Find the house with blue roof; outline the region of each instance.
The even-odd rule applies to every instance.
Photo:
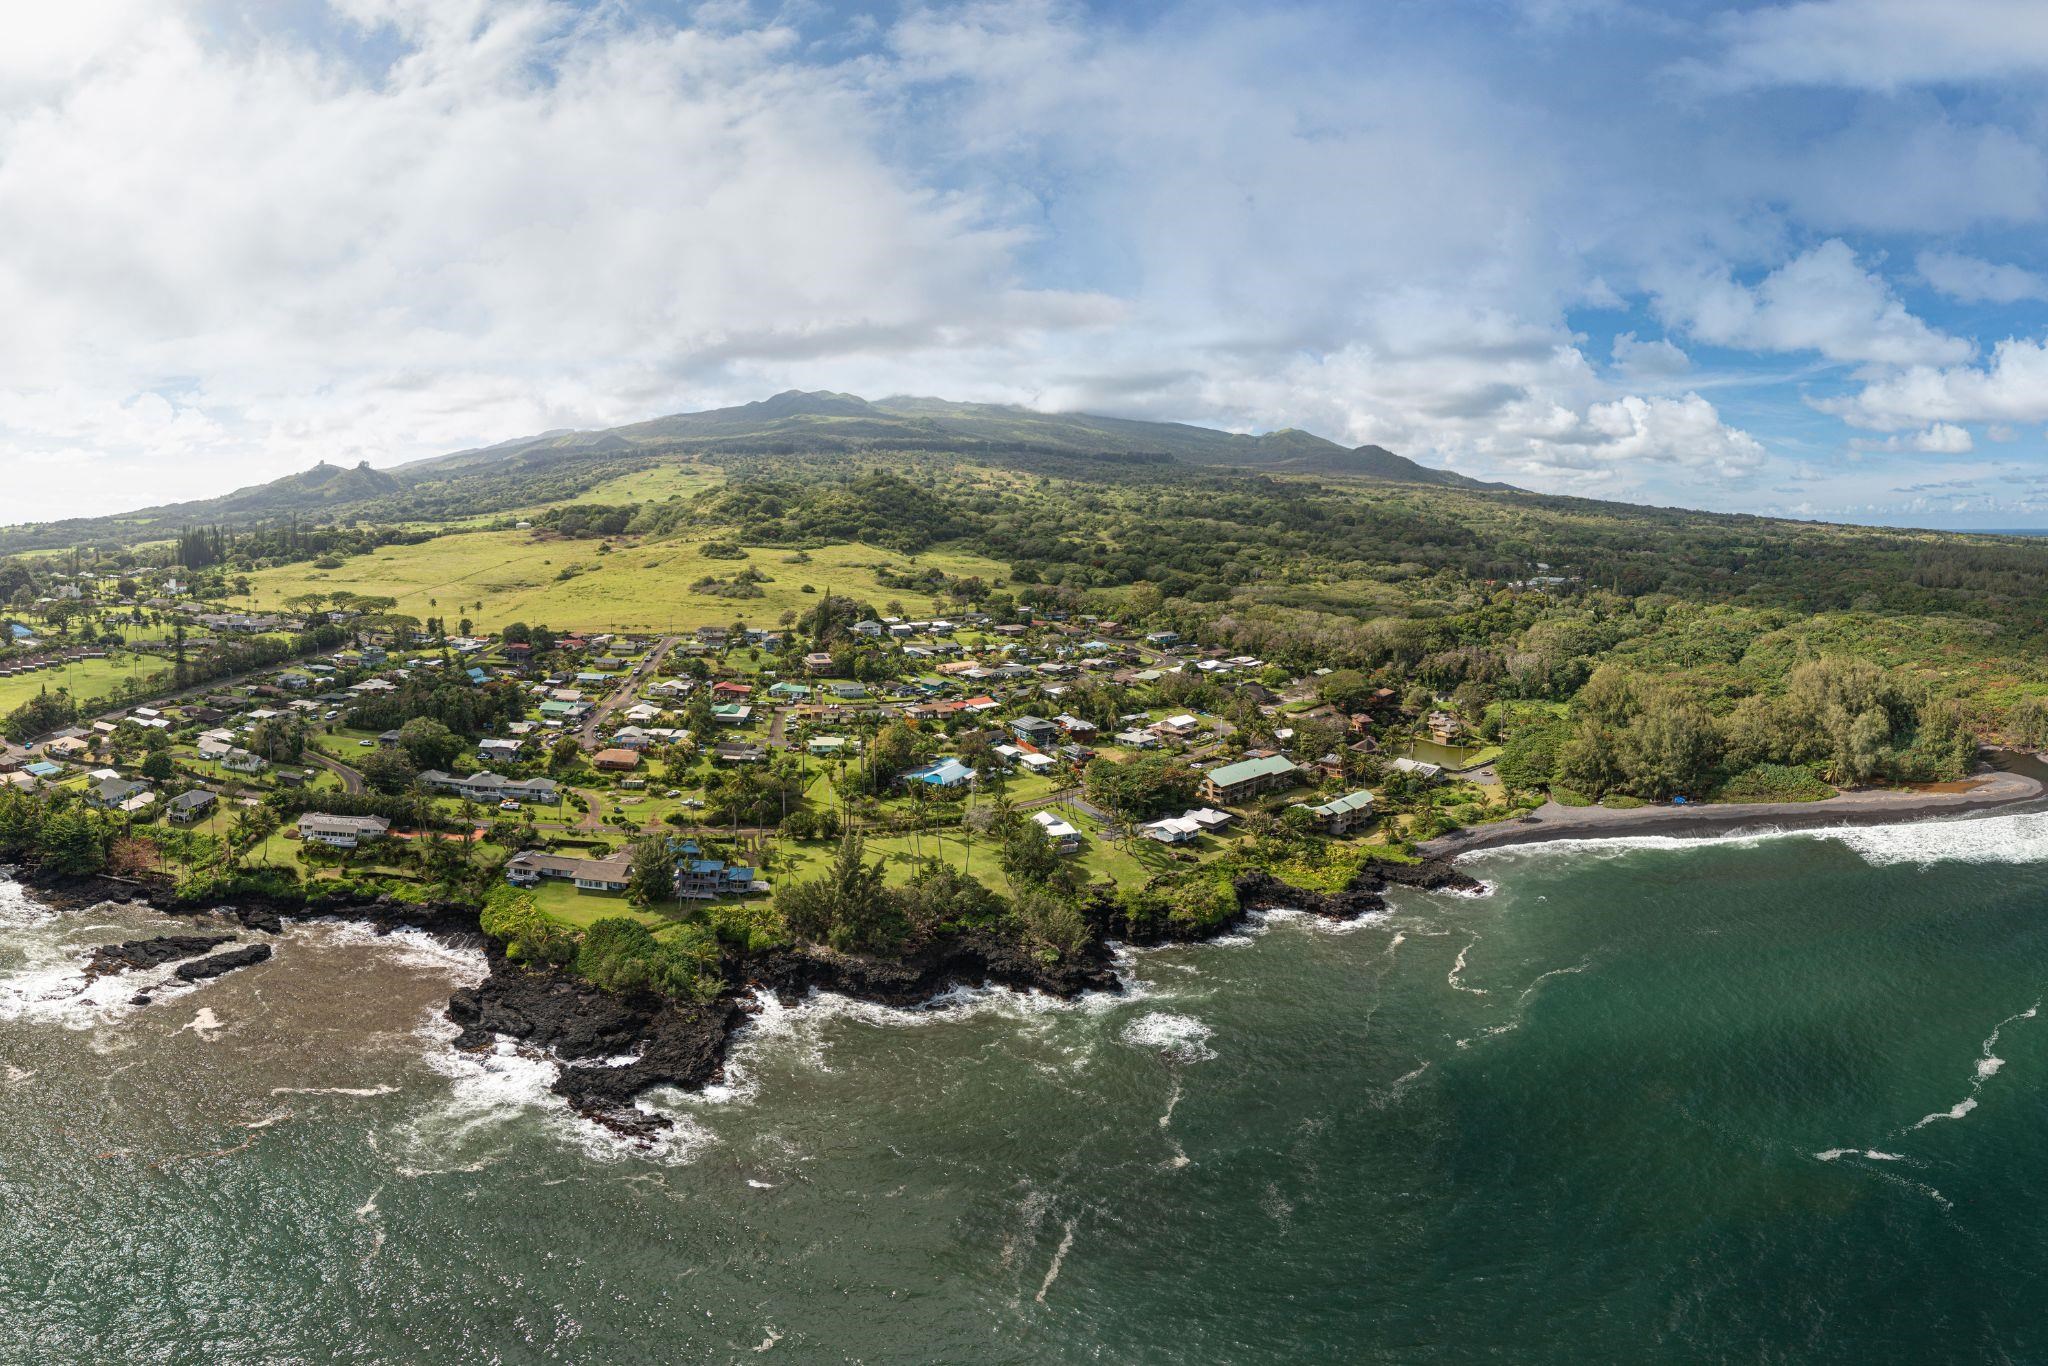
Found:
[[[923,783],[927,786],[948,789],[972,783],[977,772],[957,758],[946,758],[907,772],[901,775],[901,780],[906,783]]]
[[[728,895],[743,895],[767,890],[766,883],[756,881],[754,870],[747,866],[715,858],[687,857],[677,861],[675,877],[675,893],[678,899],[709,900]]]

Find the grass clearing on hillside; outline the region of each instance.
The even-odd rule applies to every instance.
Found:
[[[665,464],[605,481],[562,503],[540,505],[547,506],[578,504],[618,505],[661,502],[673,497],[688,497],[724,482],[725,472],[717,466],[694,464]]]
[[[537,539],[530,531],[456,533],[416,545],[383,547],[328,572],[300,564],[252,574],[252,598],[237,606],[277,610],[286,599],[306,592],[339,590],[397,598],[399,611],[421,617],[472,618],[479,630],[494,631],[517,619],[561,628],[663,631],[732,623],[773,624],[784,610],[803,611],[827,591],[879,604],[898,599],[913,613],[958,610],[922,595],[882,587],[875,579],[876,565],[902,571],[914,565],[994,580],[1008,573],[1002,564],[959,548],[938,548],[913,558],[866,545],[846,544],[810,549],[808,563],[784,564],[791,550],[751,548],[745,561],[707,558],[695,541],[620,543],[611,554],[600,554],[598,540]],[[705,577],[729,578],[744,564],[769,577],[759,597],[727,598],[691,592],[690,585]]]

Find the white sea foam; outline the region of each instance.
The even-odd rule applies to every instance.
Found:
[[[426,1055],[429,1066],[449,1082],[447,1097],[399,1124],[393,1156],[400,1175],[413,1176],[480,1169],[503,1155],[508,1127],[538,1119],[549,1132],[596,1161],[614,1161],[634,1157],[670,1164],[688,1162],[715,1140],[692,1116],[663,1114],[644,1100],[637,1106],[644,1115],[662,1114],[671,1124],[642,1139],[623,1136],[574,1112],[551,1088],[563,1065],[554,1055],[501,1038],[491,1048],[467,1052],[452,1049],[453,1026],[436,1018],[419,1031],[431,1042]]]
[[[1840,843],[1872,866],[1925,865],[1946,862],[2017,864],[2048,862],[2048,812],[1922,819],[1895,823],[1790,829],[1772,826],[1721,834],[1591,836],[1480,849],[1459,856],[1459,861],[1530,858],[1568,854],[1600,858],[1620,858],[1640,850],[1680,851],[1719,846],[1748,847],[1785,839],[1825,840]]]
[[[375,927],[362,922],[328,918],[294,929],[324,947],[362,946],[375,949],[405,967],[449,976],[462,985],[471,986],[480,984],[489,974],[488,960],[480,944],[452,944],[424,930],[406,927],[379,934]]]
[[[1459,951],[1452,967],[1447,974],[1446,981],[1453,989],[1473,995],[1488,995],[1485,989],[1467,987],[1460,979],[1467,965],[1467,956],[1470,951],[1480,941],[1480,936],[1474,935],[1465,947]]]
[[[2000,1020],[1980,1045],[1980,1055],[1974,1065],[1970,1087],[1970,1095],[1947,1111],[1930,1113],[1912,1125],[1910,1129],[1918,1129],[1942,1120],[1960,1120],[1977,1108],[1979,1096],[1986,1082],[1997,1076],[2006,1063],[1995,1052],[2003,1032],[2010,1025],[2037,1017],[2041,1003],[2037,1001],[2026,1009]]]
[[[1210,1060],[1218,1056],[1207,1044],[1213,1036],[1212,1028],[1200,1020],[1185,1015],[1154,1011],[1131,1020],[1120,1033],[1121,1040],[1132,1047],[1155,1052],[1175,1063],[1186,1064]]]
[[[93,945],[67,943],[51,934],[26,934],[13,940],[24,961],[0,979],[0,1021],[48,1024],[75,1031],[93,1030],[144,1010],[133,1002],[138,994],[146,994],[158,1005],[198,990],[205,984],[184,982],[167,973],[153,980],[136,973],[108,974],[87,983],[83,973],[85,957]]]
[[[1074,1243],[1075,1233],[1075,1221],[1070,1220],[1065,1223],[1062,1238],[1056,1250],[1044,1279],[1035,1296],[1035,1302],[1043,1304],[1050,1290],[1060,1275],[1065,1260]]]
[[[1147,984],[1127,978],[1125,993],[1091,992],[1069,999],[999,986],[959,986],[916,1006],[895,1007],[814,989],[794,1004],[784,1004],[773,992],[759,991],[750,998],[749,1016],[731,1037],[723,1080],[681,1098],[685,1104],[721,1105],[752,1102],[759,1094],[761,1067],[769,1057],[811,1071],[832,1072],[829,1044],[833,1032],[843,1021],[882,1029],[909,1029],[956,1024],[993,1015],[1041,1037],[1067,1019],[1101,1016],[1151,994]],[[1067,1050],[1077,1063],[1084,1062],[1095,1038],[1091,1032],[1074,1031]]]
[[[1576,965],[1551,970],[1539,975],[1522,993],[1517,1002],[1518,1007],[1526,1003],[1539,989],[1544,981],[1554,977],[1579,974],[1591,970],[1591,961],[1584,961]]]
[[[1844,1157],[1853,1156],[1875,1161],[1896,1162],[1906,1160],[1904,1155],[1872,1149],[1832,1148],[1814,1153],[1816,1159],[1823,1162],[1832,1162]]]
[[[1928,1114],[1911,1126],[1915,1130],[1932,1123],[1945,1120],[1961,1120],[1978,1107],[1978,1101],[1973,1097],[1964,1099],[1946,1111],[1940,1111]]]

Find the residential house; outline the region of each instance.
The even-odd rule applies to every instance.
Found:
[[[1202,795],[1210,802],[1228,805],[1244,801],[1266,791],[1295,785],[1299,780],[1299,769],[1295,763],[1283,755],[1268,755],[1218,767],[1205,774],[1201,786]]]
[[[524,748],[524,742],[516,738],[486,738],[479,741],[477,748],[477,759],[486,765],[492,762],[515,763],[519,761]]]
[[[1209,808],[1189,809],[1178,817],[1169,817],[1137,827],[1139,833],[1158,842],[1172,844],[1192,841],[1202,834],[1220,831],[1234,819],[1230,813]]]
[[[1322,822],[1325,832],[1332,837],[1340,836],[1369,823],[1373,817],[1373,796],[1371,792],[1361,789],[1340,796],[1323,803],[1305,807]]]
[[[98,806],[132,811],[148,804],[155,796],[148,785],[117,776],[100,777],[88,790],[89,798]]]
[[[1051,812],[1042,810],[1032,814],[1031,820],[1040,827],[1048,841],[1061,853],[1072,853],[1078,851],[1081,845],[1081,833],[1076,827]]]
[[[1424,761],[1419,761],[1402,755],[1391,760],[1388,766],[1397,772],[1419,778],[1426,782],[1434,782],[1441,778],[1443,771],[1442,766]]]
[[[554,805],[559,799],[559,787],[553,779],[544,777],[517,779],[486,772],[459,777],[439,770],[427,770],[418,775],[418,782],[429,789],[463,797],[482,803],[493,803],[508,800]]]
[[[247,775],[251,775],[259,773],[269,766],[268,760],[241,748],[230,748],[218,761],[221,767],[226,770]]]
[[[614,747],[599,751],[591,759],[592,766],[598,769],[608,771],[631,771],[637,768],[641,761],[641,755],[632,748]]]
[[[721,741],[714,744],[711,754],[714,763],[757,763],[767,759],[767,751],[762,747],[741,742]]]
[[[302,840],[340,848],[355,848],[361,843],[383,839],[389,832],[390,822],[383,817],[335,815],[309,812],[299,816],[298,832]]]
[[[630,877],[631,856],[625,853],[615,854],[603,859],[576,858],[528,850],[514,855],[505,865],[506,880],[514,886],[532,887],[547,879],[570,881],[581,891],[621,892],[627,888]]]
[[[174,823],[183,824],[198,820],[209,814],[217,804],[216,794],[202,789],[195,789],[179,794],[166,804],[166,817]]]
[[[928,786],[949,789],[971,783],[976,776],[976,771],[956,758],[945,758],[901,774],[901,781],[922,783]]]
[[[678,899],[711,900],[723,895],[740,895],[768,890],[766,883],[756,879],[753,870],[747,866],[727,863],[723,860],[697,857],[685,857],[677,862],[675,877],[675,893]]]
[[[1026,742],[1051,744],[1056,743],[1062,733],[1060,727],[1053,722],[1031,715],[1024,715],[1011,720],[1008,724],[1011,731],[1018,739]]]

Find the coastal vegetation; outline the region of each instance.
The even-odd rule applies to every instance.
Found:
[[[1963,779],[1984,742],[2048,743],[2048,547],[2032,540],[1829,526],[1608,504],[1482,486],[1305,438],[1249,443],[1136,424],[1050,427],[990,412],[910,417],[799,396],[766,410],[631,435],[603,454],[556,441],[447,458],[391,477],[357,470],[85,528],[61,550],[0,558],[0,671],[0,731],[21,743],[102,722],[80,744],[152,790],[110,810],[82,771],[56,776],[0,805],[0,857],[61,874],[154,869],[191,901],[248,888],[293,905],[349,891],[471,904],[510,961],[576,975],[609,992],[706,1002],[775,953],[906,961],[975,946],[1062,971],[1085,968],[1111,939],[1195,938],[1241,915],[1248,886],[1340,897],[1405,865],[1418,842],[1540,805],[1822,801],[1844,788]],[[629,868],[591,883],[507,887],[503,868],[521,850]],[[333,849],[281,829],[307,813],[389,820],[398,836],[360,849]],[[1227,802],[1206,785],[1217,768],[1284,755],[1283,790]],[[164,803],[195,784],[240,800],[173,829]],[[666,691],[612,693],[661,639]],[[684,898],[676,869],[694,859],[742,879]],[[172,719],[103,714],[175,692],[187,703]],[[1143,827],[1215,804],[1212,823],[1148,838]],[[627,719],[592,711],[604,698],[645,722],[624,757],[611,748]],[[458,785],[478,774],[523,787],[503,802]],[[205,711],[246,714],[204,753]],[[1340,798],[1371,810],[1354,828],[1319,810]]]

